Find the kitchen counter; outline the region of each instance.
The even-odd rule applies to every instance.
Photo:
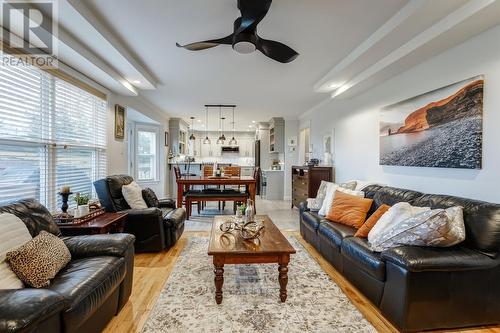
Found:
[[[284,172],[284,170],[275,170],[270,169],[266,170],[263,170],[263,172]]]

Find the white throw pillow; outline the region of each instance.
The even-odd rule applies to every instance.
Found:
[[[372,250],[379,252],[395,247],[404,245],[419,246],[447,247],[455,245],[461,242],[465,239],[465,227],[463,219],[463,211],[462,207],[451,207],[447,209],[436,209],[432,210],[427,207],[422,208],[410,206],[406,203],[404,208],[404,215],[411,215],[403,220],[398,216],[388,214],[390,210],[385,213],[381,218],[387,219],[391,217],[399,223],[386,223],[386,227],[373,233],[369,232],[368,239]],[[399,211],[399,208],[393,211]]]
[[[141,209],[148,208],[148,207],[144,200],[142,196],[142,188],[134,181],[130,183],[130,184],[122,186],[122,193],[128,205],[133,209]]]
[[[371,242],[382,234],[392,229],[400,223],[409,218],[425,211],[430,211],[430,207],[418,207],[410,205],[408,202],[399,202],[392,206],[387,212],[383,214],[375,225],[371,230],[368,235],[368,241]]]
[[[24,222],[15,215],[7,213],[2,213],[0,216],[0,289],[19,289],[24,287],[22,282],[11,269],[7,262],[5,261],[6,257],[6,253],[16,249],[31,240],[32,238]]]
[[[357,191],[346,189],[334,183],[329,183],[327,189],[326,195],[323,201],[323,202],[322,206],[318,213],[319,215],[324,216],[328,213],[332,205],[335,195],[335,193],[337,190],[341,192],[357,196],[364,198],[364,192],[360,191]]]

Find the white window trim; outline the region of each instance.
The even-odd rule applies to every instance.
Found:
[[[132,168],[133,168],[134,172],[134,179],[139,183],[144,185],[151,184],[158,184],[161,182],[160,177],[160,126],[143,123],[134,122],[134,141],[132,144],[134,155],[130,160],[132,160],[134,164]],[[139,180],[137,167],[138,163],[138,143],[138,131],[149,132],[156,133],[155,166],[155,178],[146,180]]]

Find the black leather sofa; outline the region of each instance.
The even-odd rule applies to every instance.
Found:
[[[184,230],[184,225],[186,218],[186,211],[182,208],[176,208],[176,204],[174,200],[170,199],[161,199],[155,205],[145,209],[131,209],[125,200],[122,194],[122,186],[130,184],[134,179],[127,175],[113,175],[94,182],[94,186],[98,195],[100,201],[103,206],[109,212],[114,212],[123,211],[128,213],[127,220],[124,227],[124,232],[136,235],[135,252],[154,252],[169,248],[174,245],[181,236]]]
[[[300,205],[300,230],[302,237],[316,248],[334,267],[375,305],[380,309],[384,316],[402,331],[414,331],[475,326],[482,325],[500,324],[500,205],[445,195],[432,195],[404,189],[372,185],[364,188],[365,196],[374,200],[370,215],[382,204],[392,205],[398,202],[406,201],[413,205],[435,208],[445,208],[458,205],[464,207],[464,217],[466,229],[466,240],[457,246],[446,248],[400,246],[381,253],[372,252],[366,239],[353,236],[356,230],[350,227],[329,221],[308,210],[305,202]]]
[[[109,235],[75,236],[62,238],[69,249],[72,257],[70,262],[51,282],[49,287],[40,289],[28,288],[13,290],[0,290],[0,332],[100,332],[114,315],[122,309],[131,294],[132,288],[134,257],[134,236],[127,234],[113,234]],[[43,230],[59,236],[60,232],[48,210],[34,199],[20,201],[0,207],[0,213],[11,213],[23,220],[32,236],[36,236]]]

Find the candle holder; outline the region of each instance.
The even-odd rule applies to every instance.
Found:
[[[74,193],[72,192],[59,192],[58,194],[61,196],[62,200],[62,205],[61,207],[62,213],[56,215],[56,220],[60,222],[61,223],[65,223],[69,222],[73,220],[73,215],[69,214],[67,211],[69,207],[68,202],[69,196]]]

